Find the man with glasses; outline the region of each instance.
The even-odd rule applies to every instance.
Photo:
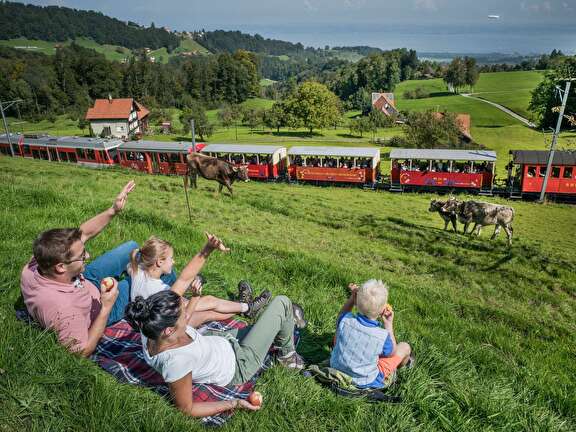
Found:
[[[103,333],[106,326],[122,319],[125,307],[129,300],[129,280],[115,282],[111,290],[100,289],[100,283],[106,276],[118,280],[128,265],[130,252],[139,246],[132,240],[108,252],[86,266],[86,261],[90,256],[85,246],[88,241],[98,235],[119,212],[125,207],[127,196],[135,187],[134,181],[130,181],[117,196],[112,207],[85,222],[78,228],[53,229],[41,233],[34,242],[33,249],[34,257],[22,270],[21,285],[22,294],[29,313],[43,328],[49,328],[56,331],[60,342],[68,347],[71,351],[78,352],[87,357],[93,353]]]

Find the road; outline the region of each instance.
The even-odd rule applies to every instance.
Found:
[[[505,107],[501,105],[491,101],[484,99],[476,97],[469,93],[460,93],[461,96],[473,99],[478,100],[491,105],[499,109],[504,112],[523,123],[527,126],[535,129],[536,125],[527,119]]]

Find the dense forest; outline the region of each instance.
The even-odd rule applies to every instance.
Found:
[[[231,31],[217,30],[198,33],[195,38],[200,44],[214,53],[221,52],[225,52],[232,53],[239,49],[250,51],[256,53],[279,56],[280,55],[289,55],[301,53],[305,50],[304,46],[300,43],[293,43],[284,41],[265,38],[258,34],[254,35],[246,34],[239,31]],[[314,48],[305,48],[309,51],[314,51]]]
[[[184,108],[199,104],[210,108],[222,103],[239,103],[257,94],[259,78],[254,55],[243,50],[232,54],[225,53],[209,57],[187,59],[167,65],[152,63],[143,55],[132,58],[127,64],[109,61],[96,51],[73,44],[58,49],[54,56],[22,52],[11,48],[0,48],[0,93],[6,99],[22,99],[23,103],[19,105],[20,114],[28,118],[40,118],[66,113],[81,117],[96,98],[113,97],[133,97],[149,107],[175,107]]]
[[[133,49],[147,47],[153,49],[164,47],[170,52],[178,46],[181,38],[163,29],[154,27],[144,28],[134,23],[127,23],[104,15],[98,12],[77,10],[63,7],[53,6],[42,7],[8,2],[0,2],[0,39],[6,39],[23,38],[62,42],[79,37],[88,37],[101,44],[118,45]]]

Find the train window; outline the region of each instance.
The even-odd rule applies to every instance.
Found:
[[[61,151],[57,153],[61,162],[66,162],[70,161],[68,159],[67,152],[63,152]]]
[[[118,154],[118,150],[115,148],[111,149],[110,149],[107,151],[108,155],[109,158],[114,161],[116,160]]]
[[[535,177],[536,175],[536,167],[532,166],[529,166],[527,172],[527,177]]]
[[[539,173],[540,177],[544,177],[546,174],[546,167],[542,166],[541,166],[539,170]]]
[[[6,155],[11,155],[9,148],[4,146],[0,146],[0,153]]]
[[[181,163],[180,154],[176,153],[171,153],[170,155],[169,153],[170,162],[173,163]]]
[[[84,150],[82,149],[76,149],[76,154],[79,159],[83,159],[85,158],[84,154]]]
[[[24,145],[23,148],[24,154],[30,154],[31,150],[30,152],[30,146],[28,145]]]
[[[563,177],[566,178],[571,179],[573,174],[573,167],[565,167]]]
[[[86,149],[86,158],[92,160],[96,160],[96,158],[95,151],[91,149]]]
[[[560,176],[560,167],[554,167],[552,168],[551,177],[554,178],[559,178]]]
[[[158,156],[161,163],[165,163],[169,162],[169,158],[167,154],[163,153],[159,153]]]
[[[67,152],[68,161],[73,163],[77,162],[77,160],[76,153],[72,152]]]

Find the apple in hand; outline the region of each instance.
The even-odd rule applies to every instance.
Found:
[[[387,303],[384,308],[383,315],[386,317],[390,316],[393,311],[392,305],[391,305],[388,303]]]
[[[250,403],[251,404],[255,406],[261,406],[263,402],[263,398],[261,393],[256,391],[254,392],[253,392],[249,395],[248,400]]]
[[[114,278],[110,277],[106,277],[108,278],[104,278],[101,282],[101,288],[102,288],[107,292],[113,289],[114,286],[116,282]]]

